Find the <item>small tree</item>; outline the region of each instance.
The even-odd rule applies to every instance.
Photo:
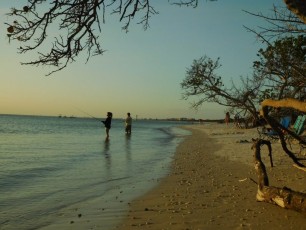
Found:
[[[261,81],[254,82],[251,78],[241,78],[241,86],[237,87],[233,81],[230,88],[225,87],[221,77],[215,71],[220,67],[219,58],[215,61],[205,56],[197,60],[194,60],[192,66],[188,69],[187,69],[185,78],[181,84],[183,91],[183,98],[187,99],[191,97],[197,97],[197,100],[191,106],[196,109],[205,102],[212,102],[232,108],[239,109],[250,113],[255,120],[258,118],[257,109],[255,99],[259,89],[261,88]]]

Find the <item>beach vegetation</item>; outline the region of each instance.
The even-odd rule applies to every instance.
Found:
[[[214,61],[206,57],[195,60],[190,68],[186,72],[186,77],[181,84],[183,91],[183,98],[188,99],[195,96],[197,99],[192,103],[192,107],[196,109],[205,102],[213,102],[228,107],[228,111],[234,114],[240,113],[245,115],[246,128],[251,118],[253,125],[260,124],[260,118],[255,108],[259,108],[261,102],[266,99],[272,99],[279,100],[285,98],[295,98],[303,101],[306,97],[305,84],[305,63],[306,41],[305,36],[306,28],[305,21],[306,8],[305,4],[298,1],[285,0],[286,7],[274,6],[272,16],[244,11],[249,14],[260,18],[267,22],[265,26],[259,26],[257,30],[246,27],[247,31],[255,33],[258,39],[267,45],[266,49],[260,49],[257,55],[259,60],[254,61],[253,66],[254,69],[252,77],[240,77],[240,82],[239,86],[232,81],[231,85],[224,86],[221,77],[216,74],[217,69],[221,66],[218,59]],[[198,1],[189,1],[189,4],[197,5]]]
[[[245,121],[248,124],[251,117],[253,127],[260,123],[260,117],[258,111],[261,102],[266,99],[273,99],[278,100],[286,98],[294,98],[300,100],[306,99],[306,83],[305,79],[306,67],[305,59],[306,53],[306,37],[302,35],[295,37],[290,37],[280,38],[266,47],[266,49],[260,49],[257,54],[258,58],[253,64],[254,69],[252,77],[240,77],[240,81],[238,85],[231,81],[231,85],[225,85],[221,77],[217,72],[221,66],[220,59],[214,60],[206,56],[202,57],[198,60],[194,60],[190,68],[187,69],[185,79],[181,82],[181,87],[183,91],[183,99],[190,99],[190,97],[196,98],[192,104],[192,108],[197,109],[206,102],[211,102],[228,107],[234,115],[236,110],[243,114],[247,114]]]
[[[271,27],[267,28],[261,28],[260,32],[251,29],[263,42],[267,44],[267,48],[259,50],[258,54],[259,60],[254,62],[254,70],[258,79],[262,79],[264,83],[261,92],[258,96],[259,101],[261,101],[261,114],[265,120],[277,134],[282,147],[283,152],[293,161],[296,168],[306,171],[306,167],[298,156],[288,145],[292,140],[296,140],[300,146],[300,150],[306,146],[306,140],[291,130],[283,127],[271,111],[281,109],[293,113],[306,114],[306,105],[305,58],[306,44],[305,40],[306,8],[306,3],[301,1],[296,1],[285,0],[288,7],[300,5],[300,10],[292,10],[293,14],[285,10],[284,11],[274,10],[274,17],[267,17],[261,14],[256,14],[270,23]],[[286,187],[280,188],[274,187],[269,184],[267,172],[261,158],[261,154],[260,150],[263,145],[267,145],[269,150],[269,155],[272,163],[272,147],[270,142],[260,139],[254,139],[254,143],[253,148],[255,152],[254,157],[255,169],[258,176],[258,188],[256,196],[257,201],[262,201],[278,205],[283,208],[290,209],[305,213],[306,211],[305,193],[297,192]]]

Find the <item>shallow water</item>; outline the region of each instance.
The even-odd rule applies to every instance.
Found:
[[[0,229],[36,229],[56,222],[56,217],[59,211],[79,203],[101,197],[107,201],[114,200],[120,191],[124,191],[125,202],[121,205],[125,207],[127,202],[151,188],[158,179],[164,176],[168,169],[177,145],[188,132],[177,127],[186,124],[179,122],[153,121],[149,120],[143,121],[134,121],[132,135],[127,136],[124,132],[124,124],[122,120],[114,120],[110,132],[111,138],[106,142],[105,133],[101,123],[94,119],[23,116],[0,115],[0,124]],[[112,215],[111,205],[107,205],[109,209],[106,215]]]

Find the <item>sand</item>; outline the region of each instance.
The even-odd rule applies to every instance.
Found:
[[[162,180],[159,185],[148,193],[132,202],[127,217],[115,228],[124,230],[135,229],[154,229],[158,230],[167,229],[258,229],[306,229],[306,216],[294,211],[281,208],[275,205],[256,201],[255,197],[257,190],[257,185],[251,180],[258,181],[253,164],[253,153],[251,139],[258,137],[257,129],[236,129],[232,124],[228,126],[221,124],[204,125],[199,124],[186,127],[192,131],[192,135],[188,137],[178,146],[169,175]],[[271,186],[281,187],[286,186],[296,191],[306,192],[305,177],[306,173],[294,167],[290,158],[282,151],[278,142],[274,142],[272,146],[274,167],[270,166],[266,148],[262,152],[264,164],[265,162]],[[295,150],[299,147],[293,144]]]

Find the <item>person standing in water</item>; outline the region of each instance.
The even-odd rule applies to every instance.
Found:
[[[125,120],[125,130],[126,134],[131,134],[132,119],[129,112],[128,114],[127,112],[127,116]]]
[[[103,121],[101,122],[105,125],[106,135],[107,135],[106,137],[108,140],[109,136],[109,131],[111,128],[112,114],[113,116],[112,112],[107,112],[107,117],[105,121]]]

